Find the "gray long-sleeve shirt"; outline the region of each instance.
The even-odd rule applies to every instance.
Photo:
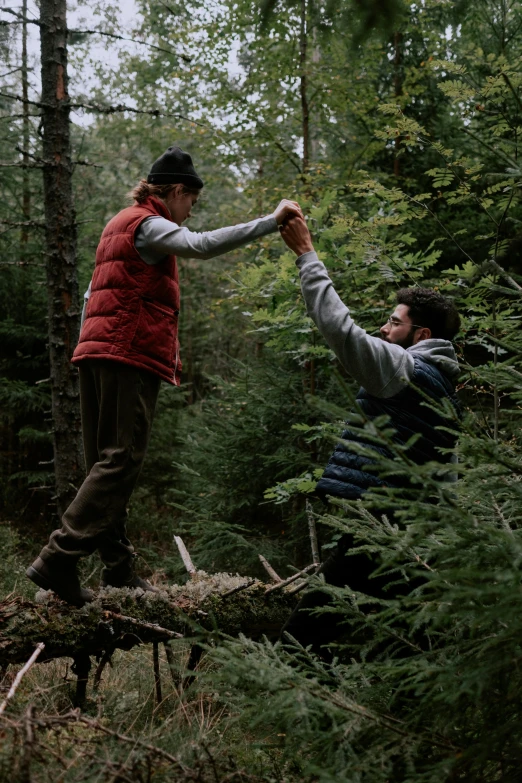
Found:
[[[349,310],[338,295],[324,265],[319,259],[315,251],[310,251],[299,257],[296,262],[299,269],[302,291],[308,314],[315,323],[319,331],[350,375],[372,395],[382,398],[392,397],[406,387],[413,377],[415,355],[438,366],[449,377],[455,377],[459,371],[456,355],[451,342],[436,338],[426,339],[407,349],[372,336],[354,323]]]
[[[249,222],[200,233],[192,231],[160,216],[147,217],[140,225],[135,236],[135,247],[144,261],[151,265],[161,262],[168,255],[174,255],[185,258],[209,259],[238,248],[256,239],[277,231],[278,225],[272,214]],[[82,316],[82,325],[85,315],[85,307],[91,292],[91,282],[84,296],[84,306]]]

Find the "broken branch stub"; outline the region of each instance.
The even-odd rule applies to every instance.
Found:
[[[181,537],[174,535],[174,540],[178,548],[181,557],[186,569],[192,579],[197,574],[197,570],[192,562],[191,558],[187,549]]]
[[[259,559],[265,569],[272,580],[276,583],[280,583],[282,580],[274,569],[271,565],[263,555],[259,554]]]

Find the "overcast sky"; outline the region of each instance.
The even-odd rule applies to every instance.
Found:
[[[99,36],[92,36],[89,48],[89,57],[105,62],[109,67],[117,68],[119,52],[123,49],[127,51],[142,48],[130,42],[122,42]],[[68,26],[72,29],[104,29],[106,20],[93,12],[91,4],[68,3]],[[38,26],[29,24],[28,29],[28,51],[31,67],[30,82],[34,98],[40,93],[40,68],[39,55],[40,47]],[[90,83],[94,84],[94,73],[87,63],[83,63],[78,70],[72,66],[75,61],[74,52],[71,48],[70,85],[71,97],[76,91],[87,92]],[[118,34],[130,35],[130,31],[137,12],[134,0],[124,0],[117,8],[119,17]],[[13,22],[14,16],[5,12],[1,8],[7,8],[19,13],[23,12],[21,1],[0,0],[0,19]],[[6,72],[20,65],[21,55],[21,32],[19,28],[15,44],[10,51],[10,61],[7,66]],[[38,20],[39,10],[34,0],[28,0],[28,18]],[[75,116],[74,121],[82,124],[91,120],[88,116]]]

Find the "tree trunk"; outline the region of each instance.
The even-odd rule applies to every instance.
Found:
[[[22,7],[22,15],[23,19],[22,28],[22,75],[23,118],[22,135],[23,161],[25,167],[29,165],[30,124],[28,96],[28,68],[27,45],[27,0],[23,0]],[[22,170],[22,210],[23,220],[26,224],[31,218],[31,197],[29,175],[29,171],[27,167]],[[22,227],[20,240],[21,248],[21,258],[22,262],[26,262],[27,246],[29,235],[28,225]]]
[[[394,36],[394,90],[395,98],[399,98],[402,94],[402,59],[401,55],[402,39],[402,34],[398,32]],[[399,155],[401,148],[401,139],[399,135],[395,140],[394,176],[399,177],[401,173],[400,166],[400,160]]]
[[[301,0],[300,37],[300,90],[302,117],[302,128],[303,144],[302,167],[303,176],[306,176],[310,163],[310,143],[309,120],[309,109],[307,89],[308,88],[307,71],[308,41],[307,4],[307,0]]]
[[[79,306],[76,261],[76,227],[72,188],[72,173],[67,66],[66,0],[40,0],[43,150],[44,166],[43,172],[46,233],[46,261],[48,304],[48,326],[54,442],[54,463],[58,512],[62,514],[83,479],[84,472],[78,400],[78,385],[77,372],[69,362],[79,335]]]

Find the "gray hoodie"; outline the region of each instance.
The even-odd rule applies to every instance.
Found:
[[[316,324],[318,329],[343,366],[358,383],[374,396],[381,398],[390,398],[406,387],[413,377],[415,356],[437,365],[448,377],[453,378],[460,372],[453,345],[449,341],[435,338],[424,340],[407,349],[372,336],[354,323],[348,308],[339,297],[323,263],[319,260],[314,250],[301,255],[296,262],[299,269],[302,291],[308,314]]]

